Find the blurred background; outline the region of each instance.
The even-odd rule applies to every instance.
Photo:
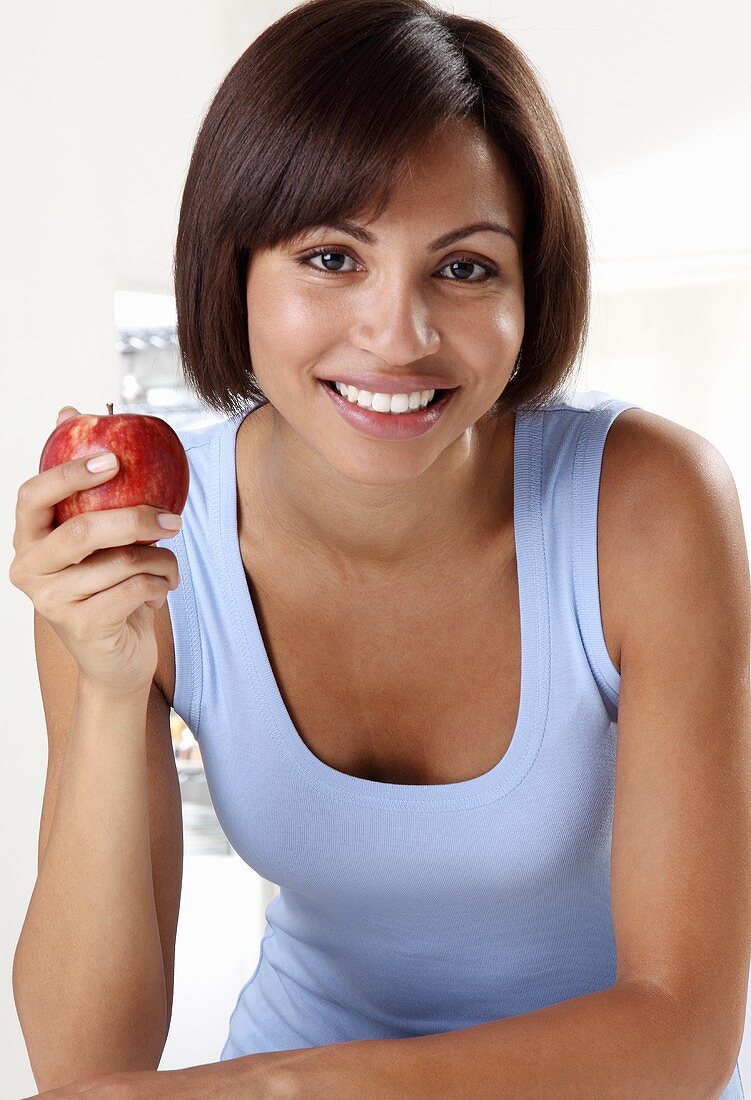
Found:
[[[215,422],[217,415],[192,403],[183,384],[175,340],[171,268],[180,199],[191,150],[204,112],[229,68],[261,30],[295,5],[264,0],[133,0],[126,6],[83,0],[5,5],[0,14],[2,169],[0,177],[0,313],[2,577],[8,578],[17,487],[37,471],[41,449],[64,403],[87,412],[149,412],[178,427]],[[751,79],[747,56],[751,11],[745,0],[716,0],[709,11],[687,0],[637,0],[628,5],[590,0],[453,3],[445,9],[487,20],[512,37],[535,65],[561,119],[583,190],[592,239],[594,288],[589,346],[577,389],[602,389],[691,428],[718,446],[734,473],[748,533],[751,514],[751,454],[746,403],[751,395],[751,180]],[[185,856],[172,1023],[161,1069],[218,1061],[237,994],[257,962],[265,905],[277,890],[238,858],[218,825],[206,787],[198,746],[182,720],[172,711],[172,737],[183,797]],[[13,1002],[11,979],[13,953],[35,881],[37,841],[48,747],[34,653],[31,602],[7,580],[0,587],[1,661],[6,712],[0,832],[4,902],[0,911],[0,1071],[4,1098],[36,1092]],[[751,1081],[751,1043],[744,1041],[740,1073]],[[112,743],[112,768],[118,768],[118,745]]]

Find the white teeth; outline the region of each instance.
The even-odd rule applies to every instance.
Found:
[[[334,382],[335,387],[340,394],[352,403],[364,408],[371,408],[376,412],[398,414],[426,407],[435,394],[435,389],[431,389],[409,393],[397,394],[372,393],[341,382]]]

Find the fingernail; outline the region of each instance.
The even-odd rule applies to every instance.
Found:
[[[117,458],[113,453],[107,452],[90,459],[86,462],[87,469],[91,472],[100,472],[105,470],[114,468],[117,464]]]
[[[181,516],[168,513],[160,513],[157,517],[158,523],[164,528],[171,530],[179,530],[182,526]]]

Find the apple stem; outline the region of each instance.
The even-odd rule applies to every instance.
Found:
[[[113,415],[113,403],[107,403],[106,406],[108,411],[108,415]]]

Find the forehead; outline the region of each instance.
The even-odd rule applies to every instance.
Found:
[[[406,157],[397,183],[384,210],[375,218],[375,206],[354,213],[350,210],[341,216],[361,225],[380,243],[404,242],[406,236],[413,236],[417,242],[430,241],[459,227],[485,221],[501,222],[510,228],[513,237],[503,237],[521,258],[525,216],[523,196],[511,160],[473,120],[451,120]],[[256,257],[278,253],[282,255],[310,237],[324,236],[337,221],[335,217],[331,224],[311,222],[285,241],[281,241],[269,249],[255,250]]]
[[[509,225],[518,240],[522,239],[524,216],[523,197],[510,159],[474,122],[453,120],[432,136],[424,146],[407,157],[400,181],[392,193],[388,206],[377,220],[365,217],[356,219],[374,228],[377,235],[388,234],[390,226],[404,233],[405,225],[414,226],[416,234],[435,236],[442,230],[487,219],[499,219]]]

